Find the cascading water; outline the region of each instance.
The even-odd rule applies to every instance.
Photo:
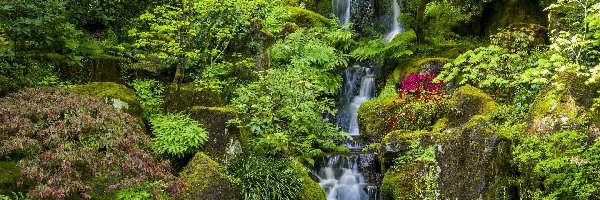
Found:
[[[336,15],[340,20],[340,24],[342,25],[350,23],[351,7],[351,0],[332,0],[332,5],[333,3],[334,12]]]
[[[361,172],[361,168],[370,171],[374,171],[378,169],[378,162],[375,155],[369,154],[359,154],[364,145],[354,141],[345,141],[343,145],[349,147],[351,151],[351,155],[328,155],[324,160],[319,170],[313,173],[319,177],[321,188],[325,190],[328,200],[365,200],[369,199],[374,200],[379,199],[379,187],[372,181],[382,178],[372,173],[368,174],[368,179]],[[357,113],[361,104],[372,98],[375,90],[375,78],[373,69],[356,65],[345,70],[344,78],[344,84],[341,89],[340,94],[340,111],[337,116],[337,124],[345,131],[355,138],[360,135],[357,119]]]
[[[398,20],[398,16],[399,17],[401,13],[399,4],[398,4],[397,0],[392,0],[393,8],[393,15],[391,27],[391,31],[385,36],[385,40],[389,42],[391,42],[397,34],[398,34],[404,31],[401,25]]]

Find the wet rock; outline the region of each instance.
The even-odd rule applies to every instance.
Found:
[[[182,194],[181,199],[192,199],[201,200],[212,199],[235,200],[242,199],[241,190],[237,184],[231,182],[220,173],[217,163],[203,153],[199,151],[183,170],[180,175],[180,179],[186,184]]]

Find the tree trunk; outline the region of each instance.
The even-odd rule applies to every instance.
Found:
[[[424,21],[426,5],[432,0],[419,0],[418,6],[417,9],[416,19],[417,23],[415,32],[416,34],[417,40],[417,44],[422,44],[424,41],[425,36],[424,35],[425,22]]]

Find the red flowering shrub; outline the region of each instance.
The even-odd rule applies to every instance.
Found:
[[[393,101],[391,106],[387,108],[386,113],[387,113],[386,118],[387,126],[392,130],[406,129],[407,130],[419,130],[427,128],[432,125],[438,119],[447,112],[448,104],[447,99],[444,94],[439,88],[443,85],[443,81],[436,83],[431,82],[436,78],[434,73],[419,75],[412,73],[401,82],[398,98]]]
[[[31,195],[37,198],[61,199],[74,197],[88,199],[92,190],[111,190],[138,185],[145,181],[164,180],[171,181],[173,177],[169,171],[171,167],[168,162],[156,161],[153,157],[148,146],[150,139],[136,119],[97,99],[79,96],[58,88],[44,88],[36,89],[26,88],[20,92],[11,94],[0,100],[0,158],[20,159],[21,178],[37,183],[30,191]]]
[[[414,73],[411,73],[410,75],[401,82],[400,88],[405,91],[419,92],[420,91],[434,91],[439,90],[439,88],[443,85],[443,81],[440,81],[439,83],[435,83],[431,82],[435,79],[436,75],[433,73],[431,73],[423,75],[418,75]]]

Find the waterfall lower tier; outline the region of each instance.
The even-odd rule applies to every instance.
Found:
[[[371,171],[377,169],[370,169],[373,168],[378,167],[377,159],[372,154],[353,154],[351,155],[335,155],[329,156],[324,160],[323,165],[318,172],[312,172],[319,177],[319,183],[322,189],[324,189],[327,195],[327,200],[376,200],[381,199],[380,189],[378,185],[373,183],[381,179],[380,173],[371,173],[367,174],[368,178],[362,175],[361,170],[367,170]]]

